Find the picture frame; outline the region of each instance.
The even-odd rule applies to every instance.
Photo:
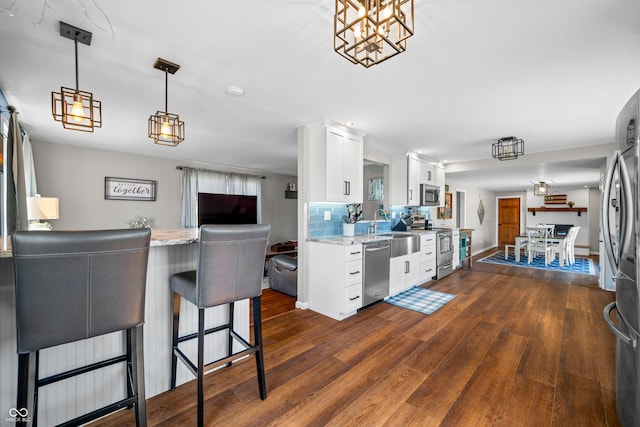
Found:
[[[136,179],[112,177],[105,177],[104,192],[104,199],[109,200],[148,201],[156,201],[156,191],[157,185],[155,180]]]

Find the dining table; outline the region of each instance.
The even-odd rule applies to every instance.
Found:
[[[547,237],[547,241],[557,246],[558,249],[559,263],[560,266],[564,266],[564,262],[566,254],[564,248],[565,248],[564,241],[567,236],[565,235],[559,235],[555,234]],[[528,235],[520,235],[515,237],[515,246],[514,250],[515,256],[515,261],[519,262],[520,260],[521,247],[526,247],[526,243],[528,242]]]

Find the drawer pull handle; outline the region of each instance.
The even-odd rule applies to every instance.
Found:
[[[354,298],[349,298],[350,301],[352,301],[356,300],[360,298],[359,294],[358,296],[352,297]]]
[[[354,252],[350,252],[350,255],[356,255],[361,253],[361,251],[358,251]]]
[[[348,274],[353,275],[359,274],[362,272],[358,271],[354,271],[356,272],[351,272]]]

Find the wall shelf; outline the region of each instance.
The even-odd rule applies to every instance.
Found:
[[[535,217],[536,212],[577,212],[580,217],[582,212],[587,212],[587,207],[547,207],[543,206],[536,208],[528,208],[527,211],[532,212]]]

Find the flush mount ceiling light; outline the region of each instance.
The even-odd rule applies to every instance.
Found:
[[[542,182],[535,183],[534,186],[534,195],[539,196],[544,196],[549,195],[550,191],[550,187],[548,183],[544,182],[540,181]]]
[[[492,144],[492,157],[501,160],[508,160],[517,159],[519,155],[524,155],[524,141],[513,136],[509,137],[501,138],[497,142]]]
[[[148,136],[153,139],[157,145],[176,146],[184,140],[184,123],[177,114],[172,114],[168,112],[168,73],[174,74],[181,67],[177,64],[175,64],[158,57],[153,66],[157,69],[165,72],[165,111],[157,111],[155,115],[150,116],[148,123]]]
[[[74,40],[75,48],[75,65],[76,85],[75,89],[61,87],[60,92],[52,92],[51,96],[52,104],[52,113],[54,120],[62,122],[63,127],[67,129],[89,132],[93,132],[95,128],[101,128],[101,102],[93,98],[93,93],[79,90],[78,65],[78,42],[88,45],[90,45],[91,41],[92,33],[62,22],[60,22],[60,36]]]
[[[355,64],[362,64],[366,69],[406,50],[406,40],[413,35],[413,23],[414,19],[413,0],[336,0],[336,8],[334,20],[334,50]]]

